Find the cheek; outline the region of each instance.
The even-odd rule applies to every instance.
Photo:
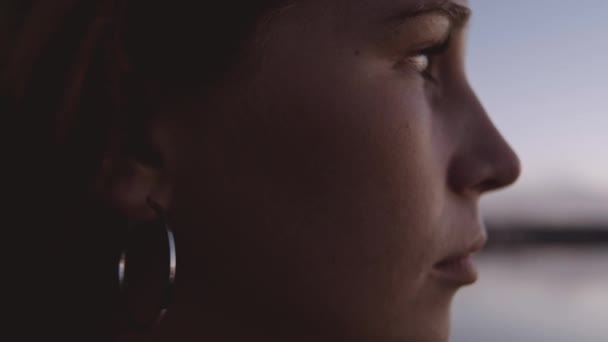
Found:
[[[362,283],[362,279],[376,279],[380,286],[414,284],[432,254],[435,220],[439,218],[442,204],[443,184],[436,181],[443,174],[434,152],[431,116],[423,93],[393,70],[373,73],[342,63],[325,67],[320,80],[302,74],[300,84],[292,83],[266,98],[283,99],[275,102],[267,120],[259,131],[265,132],[263,149],[255,154],[269,167],[262,172],[264,188],[270,201],[282,201],[279,212],[269,211],[268,215],[289,222],[298,222],[301,230],[298,240],[305,242],[303,254],[318,253],[318,265],[324,265],[328,255],[338,253],[341,268],[348,269],[354,265],[364,266],[348,277],[342,274],[342,278]],[[411,278],[406,279],[386,281],[386,276]]]
[[[228,278],[237,278],[260,298],[276,298],[277,311],[298,309],[315,312],[320,320],[345,319],[349,327],[359,320],[362,326],[370,321],[370,312],[376,313],[379,320],[386,321],[389,316],[399,321],[419,303],[426,272],[432,265],[442,209],[443,183],[437,181],[444,174],[434,152],[432,119],[423,92],[393,70],[369,72],[356,63],[348,66],[342,61],[333,65],[319,65],[320,70],[312,74],[289,75],[289,83],[280,79],[269,79],[269,84],[259,87],[265,90],[249,108],[231,111],[230,117],[213,126],[223,128],[221,132],[210,133],[201,145],[212,146],[203,157],[184,154],[185,175],[178,194],[189,208],[190,224],[208,228],[192,228],[191,249],[207,250],[202,258],[220,259],[232,269]],[[203,249],[197,241],[206,241]],[[216,246],[232,246],[227,250]]]
[[[434,247],[438,245],[437,237],[443,210],[444,183],[437,180],[443,180],[445,174],[433,137],[433,120],[422,89],[416,87],[416,82],[401,78],[401,74],[392,70],[361,79],[348,79],[343,86],[322,95],[341,99],[340,104],[329,109],[333,116],[342,118],[346,124],[343,133],[334,134],[333,138],[350,148],[337,158],[340,162],[336,167],[340,174],[335,177],[343,180],[339,186],[350,191],[349,195],[341,199],[353,224],[340,227],[356,231],[363,246],[353,252],[369,258],[361,261],[384,267],[371,268],[370,272],[383,273],[370,275],[384,285],[396,287],[388,290],[393,294],[410,290],[421,284],[424,269],[435,260]],[[386,282],[388,275],[393,278]],[[355,71],[354,75],[364,75]],[[333,84],[340,84],[338,79]]]

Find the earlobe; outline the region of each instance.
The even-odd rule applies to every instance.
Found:
[[[123,215],[134,221],[146,221],[155,219],[157,214],[149,205],[150,200],[167,209],[170,195],[170,188],[163,167],[145,163],[133,158],[107,157],[104,161],[96,183],[96,189],[99,194],[109,205],[117,210]]]
[[[114,208],[120,215],[134,222],[149,221],[157,218],[157,213],[150,207],[149,202],[151,200],[164,208],[168,208],[171,189],[167,172],[166,161],[170,143],[166,135],[166,125],[150,117],[146,117],[140,121],[122,125],[108,132],[106,148],[102,164],[95,181],[95,190],[98,195],[110,208]]]

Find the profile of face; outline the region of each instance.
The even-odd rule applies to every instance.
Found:
[[[469,16],[468,1],[400,0],[296,1],[265,21],[250,51],[255,66],[249,77],[235,77],[184,106],[159,106],[159,114],[150,126],[150,134],[163,162],[158,165],[141,164],[111,189],[112,200],[134,220],[148,220],[154,213],[145,205],[148,196],[167,209],[177,236],[178,271],[174,302],[164,322],[154,333],[159,340],[186,341],[201,340],[229,341],[241,339],[275,341],[447,341],[451,300],[459,288],[475,281],[476,276],[468,258],[485,244],[486,234],[477,208],[481,194],[512,184],[520,173],[517,157],[492,124],[467,81],[464,68],[467,23]]]

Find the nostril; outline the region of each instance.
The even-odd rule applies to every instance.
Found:
[[[503,179],[494,178],[496,179],[492,179],[486,180],[480,183],[476,186],[476,192],[481,193],[500,189],[509,185],[513,183],[514,182],[514,178],[513,181],[507,181],[507,178]]]
[[[492,180],[487,180],[482,182],[478,184],[477,189],[480,193],[489,191],[500,188],[503,186],[501,182],[496,179],[490,179]]]
[[[490,191],[499,189],[513,184],[519,177],[521,173],[521,166],[518,156],[510,149],[504,150],[500,153],[488,154],[476,153],[461,154],[454,158],[450,165],[448,173],[448,181],[453,191],[457,193],[466,194],[474,193],[479,194]]]
[[[493,176],[480,182],[478,186],[479,191],[482,192],[490,191],[503,188],[512,184],[518,179],[521,173],[521,162],[515,153],[511,150],[507,155],[503,156],[502,162],[497,162],[495,165],[495,169]]]

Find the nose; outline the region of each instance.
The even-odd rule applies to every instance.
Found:
[[[518,179],[521,173],[521,164],[519,158],[502,136],[491,121],[488,115],[471,88],[467,85],[465,94],[461,94],[460,99],[465,99],[455,108],[461,108],[462,112],[456,116],[466,121],[456,126],[460,128],[454,133],[458,140],[457,146],[449,164],[448,173],[448,184],[454,192],[462,194],[477,195],[502,188],[512,184]]]

